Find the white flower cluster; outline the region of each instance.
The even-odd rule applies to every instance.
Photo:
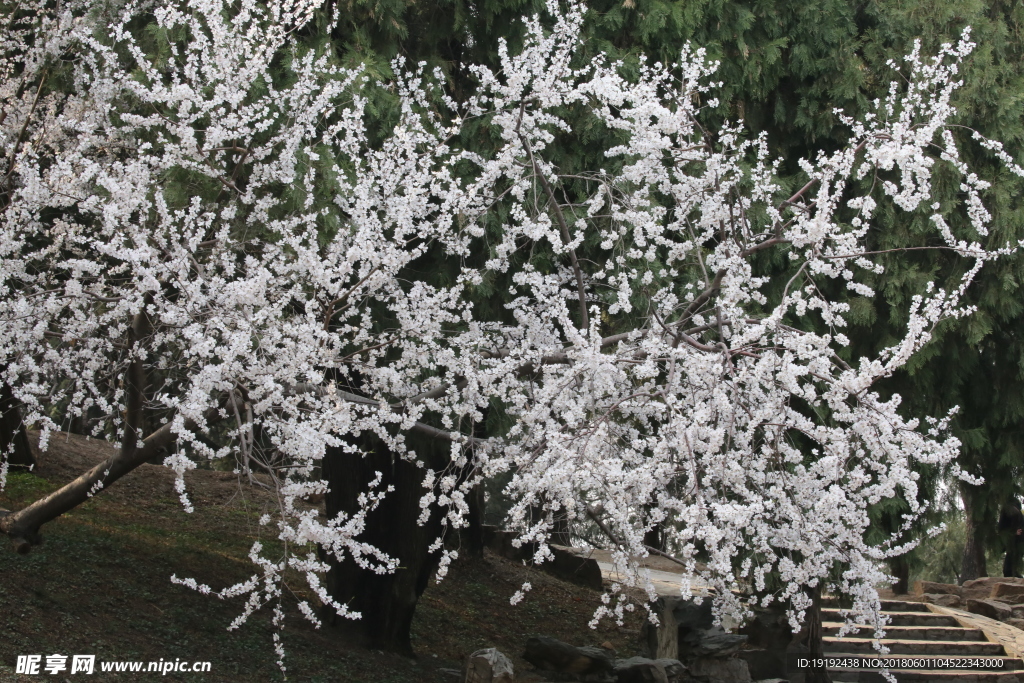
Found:
[[[881,560],[903,549],[898,540],[868,543],[869,506],[898,495],[917,506],[915,463],[951,464],[959,446],[939,419],[923,427],[871,388],[926,344],[937,321],[970,312],[959,301],[980,266],[1000,252],[955,236],[935,209],[936,237],[974,263],[961,280],[930,286],[912,301],[905,337],[876,356],[842,360],[846,306],[834,283],[871,297],[866,278],[883,270],[871,243],[872,214],[883,196],[908,212],[930,204],[932,168],[944,162],[961,171],[967,218],[980,240],[990,219],[979,197],[985,186],[960,159],[947,127],[958,64],[971,49],[967,37],[930,60],[911,54],[907,77],[864,121],[850,121],[849,148],[802,161],[808,184],[785,200],[764,137],[746,138],[738,124],[708,132],[700,121],[714,85],[703,51],[686,49],[676,65],[644,64],[637,80],[602,59],[579,66],[582,7],[548,4],[554,28],[530,18],[523,50],[514,56],[501,46],[501,70],[471,69],[479,86],[468,100],[456,103],[423,68],[396,67],[400,120],[384,139],[366,128],[366,79],[294,38],[316,7],[314,2],[178,0],[154,10],[144,3],[39,2],[0,28],[0,152],[5,160],[0,219],[0,371],[33,422],[57,430],[46,408],[60,401],[76,416],[98,410],[123,431],[127,368],[140,359],[150,374],[149,408],[168,417],[180,448],[167,460],[180,479],[198,457],[254,459],[256,435],[275,453],[270,471],[281,505],[271,521],[286,547],[303,549],[272,561],[252,550],[262,576],[221,593],[250,595],[244,614],[278,598],[284,569],[302,571],[319,597],[348,617],[318,583],[326,565],[304,550],[311,543],[379,572],[394,571],[395,560],[359,540],[366,514],[388,496],[379,481],[367,483],[359,512],[328,520],[294,502],[325,489],[314,475],[327,447],[353,448],[351,437],[370,431],[413,461],[403,436],[413,430],[453,442],[445,471],[425,467],[424,511],[439,505],[453,527],[465,523],[467,491],[483,478],[511,472],[512,525],[545,556],[554,515],[596,519],[614,542],[628,584],[651,587],[629,559],[647,555],[643,534],[658,524],[688,572],[682,588],[713,587],[717,613],[741,619],[746,611],[729,588],[744,580],[763,603],[789,600],[795,624],[809,603],[805,593],[842,566],[836,589],[854,597],[854,611],[876,613]],[[554,162],[574,140],[569,118],[584,112],[601,127],[602,167],[564,170]],[[508,304],[491,318],[473,298],[482,282],[505,283]],[[507,433],[484,438],[469,436],[490,405],[513,418]],[[232,423],[232,447],[215,451],[198,439],[215,415]],[[771,250],[788,254],[792,268],[773,270],[760,255]],[[75,86],[64,92],[43,85],[57,69]],[[469,125],[490,130],[490,144],[467,132]],[[139,315],[148,320],[145,336],[131,332]],[[779,576],[783,589],[768,590],[768,575]],[[431,277],[441,263],[454,277]]]

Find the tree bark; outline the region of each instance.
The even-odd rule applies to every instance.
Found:
[[[141,448],[135,448],[126,454],[123,448],[115,455],[91,469],[63,487],[16,512],[0,510],[0,530],[11,538],[18,553],[26,553],[35,545],[39,545],[42,541],[39,531],[42,525],[56,518],[86,501],[92,493],[108,486],[145,462],[161,449],[174,442],[175,436],[169,423],[146,438]],[[218,414],[215,410],[207,413],[207,419],[212,419]],[[188,424],[188,428],[194,428],[194,424]]]
[[[910,565],[905,555],[900,556],[889,559],[891,574],[896,578],[896,582],[893,586],[894,593],[898,595],[903,595],[908,593],[909,585]]]
[[[484,521],[486,509],[484,485],[482,481],[473,488],[468,498],[469,511],[467,520],[468,526],[464,529],[465,548],[469,555],[479,558],[483,557],[485,544],[484,533]]]
[[[326,588],[333,599],[360,613],[363,618],[353,621],[338,617],[330,607],[325,607],[321,615],[328,622],[350,633],[364,646],[412,656],[411,627],[416,605],[438,565],[439,552],[430,552],[429,547],[442,533],[441,516],[434,510],[425,525],[417,524],[421,511],[419,501],[425,490],[422,486],[424,470],[394,454],[376,437],[363,436],[358,444],[364,453],[344,453],[341,448],[329,449],[323,461],[323,476],[330,487],[325,497],[326,513],[330,519],[340,512],[353,513],[358,509],[358,498],[379,472],[383,474],[381,489],[393,486],[395,490],[386,494],[377,509],[367,513],[365,530],[358,539],[372,545],[399,561],[395,573],[381,574],[360,567],[348,556],[339,561],[325,552],[320,553],[331,566],[326,579]],[[429,443],[416,443],[417,454],[429,463],[433,446]],[[448,451],[446,445],[437,451]]]
[[[811,660],[823,658],[822,626],[821,613],[821,589],[820,584],[813,588],[811,593],[812,605],[807,614],[807,637],[806,644],[809,650],[808,656]],[[805,683],[833,683],[828,670],[823,668],[814,668],[806,670]]]
[[[125,431],[121,446],[117,453],[59,489],[15,512],[0,509],[0,530],[11,538],[17,551],[24,554],[43,541],[38,531],[42,526],[84,502],[92,495],[113,483],[151,458],[162,449],[173,443],[176,437],[169,422],[142,440],[141,429],[146,376],[142,360],[136,359],[130,364],[125,376],[126,395]],[[132,329],[133,341],[141,339],[147,332],[148,323],[141,313],[134,318]],[[220,408],[212,408],[204,415],[209,422],[218,418]],[[191,430],[196,426],[189,421],[185,426]]]
[[[10,465],[32,469],[36,463],[35,457],[31,449],[21,414],[20,408],[9,386],[0,382],[0,459],[13,444],[13,449],[7,457]]]
[[[644,533],[644,544],[647,548],[659,551],[665,552],[663,527],[661,523],[655,523]],[[650,519],[651,506],[645,506],[644,513],[646,518]]]
[[[964,505],[965,517],[965,531],[966,537],[959,579],[960,585],[966,581],[976,579],[987,575],[984,544],[980,527],[980,523],[975,506],[975,492],[971,489],[969,484],[963,483],[960,487],[960,493]]]

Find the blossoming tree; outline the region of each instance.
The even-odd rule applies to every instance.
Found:
[[[626,584],[649,585],[631,559],[646,555],[645,534],[658,525],[685,571],[681,591],[713,589],[717,612],[742,618],[747,609],[729,589],[741,580],[758,603],[785,602],[795,626],[823,584],[852,597],[855,611],[877,615],[881,559],[904,550],[899,534],[880,545],[867,542],[868,506],[899,493],[916,502],[913,462],[950,464],[959,444],[944,434],[944,418],[911,419],[871,388],[927,343],[938,321],[968,313],[959,300],[979,268],[1007,245],[986,245],[985,183],[961,162],[950,126],[958,65],[971,49],[967,36],[932,59],[910,54],[906,75],[863,121],[849,120],[849,145],[801,162],[807,183],[794,191],[780,187],[765,137],[745,134],[741,122],[708,131],[702,109],[713,104],[713,69],[700,50],[684,49],[678,65],[646,65],[634,80],[606,61],[579,63],[581,7],[549,4],[549,22],[528,18],[522,52],[500,51],[500,70],[474,66],[475,93],[456,102],[436,75],[396,64],[400,119],[383,135],[367,126],[366,78],[336,64],[329,49],[297,37],[317,10],[317,2],[185,0],[159,6],[79,1],[53,7],[43,1],[5,16],[0,71],[0,321],[0,379],[45,441],[59,426],[48,407],[67,404],[68,417],[99,413],[95,434],[117,434],[118,455],[22,510],[2,512],[0,527],[22,552],[40,542],[40,527],[164,451],[188,510],[184,473],[203,459],[232,457],[269,475],[281,507],[260,521],[275,528],[285,553],[271,557],[253,545],[257,575],[219,595],[249,595],[242,618],[269,603],[279,621],[282,573],[298,569],[325,605],[344,617],[360,617],[323,587],[324,558],[382,574],[396,571],[396,559],[363,540],[366,516],[395,496],[380,471],[352,483],[354,504],[329,520],[295,502],[327,488],[319,469],[327,451],[362,458],[360,437],[370,435],[417,472],[422,523],[436,514],[448,529],[465,524],[468,491],[484,478],[511,472],[509,524],[545,558],[554,516],[595,520],[616,550]],[[933,213],[934,232],[919,247],[957,251],[967,264],[962,277],[930,285],[912,301],[904,337],[875,357],[851,357],[845,350],[843,289],[871,297],[864,277],[882,268],[871,244],[872,216],[880,202]],[[580,116],[588,116],[607,162],[596,168],[559,168],[552,151],[572,145]],[[930,181],[938,163],[960,172],[963,205],[932,204]],[[473,428],[494,405],[511,418],[507,431],[483,436]],[[219,420],[229,423],[230,443],[214,449],[200,436]],[[974,233],[954,236],[943,217],[965,210]],[[409,445],[412,433],[446,445],[428,457]],[[478,299],[499,284],[504,305],[496,315]],[[997,143],[976,139],[1015,172],[1021,171]],[[442,573],[455,555],[436,540]],[[607,600],[598,617],[627,607]]]

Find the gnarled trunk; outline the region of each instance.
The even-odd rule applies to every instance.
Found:
[[[893,586],[893,592],[898,595],[907,594],[909,590],[909,585],[910,565],[905,555],[901,555],[890,559],[889,562],[890,571],[896,580]]]
[[[971,489],[969,484],[964,483],[959,486],[965,513],[965,533],[966,537],[959,579],[960,585],[966,581],[976,579],[987,575],[984,544],[981,533],[980,522],[974,505],[975,492]]]
[[[820,584],[812,589],[812,605],[807,614],[807,637],[806,644],[809,650],[808,656],[812,661],[824,658],[822,635],[821,604],[821,589]],[[811,668],[806,671],[805,678],[805,683],[833,683],[829,673],[825,668]]]
[[[467,517],[468,526],[464,529],[460,535],[464,540],[463,547],[469,555],[479,558],[483,557],[485,544],[484,531],[484,520],[486,512],[485,491],[482,481],[472,489],[468,497],[468,503],[469,511]]]
[[[416,605],[438,565],[439,553],[429,551],[429,547],[442,532],[439,513],[434,510],[426,524],[418,525],[424,470],[392,453],[377,439],[364,437],[359,444],[365,454],[344,453],[340,448],[329,449],[323,461],[323,476],[330,488],[325,498],[327,516],[332,517],[339,512],[354,513],[358,508],[358,499],[379,471],[382,475],[381,490],[393,485],[394,491],[386,494],[377,509],[367,514],[365,530],[358,539],[372,545],[398,560],[398,570],[389,574],[379,574],[360,567],[347,556],[340,563],[332,556],[325,557],[331,566],[325,585],[332,598],[363,616],[354,622],[338,617],[331,608],[325,606],[323,616],[328,622],[354,634],[363,645],[412,656],[410,632]],[[416,452],[423,460],[432,446],[417,444]]]

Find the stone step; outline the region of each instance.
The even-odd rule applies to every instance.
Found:
[[[983,630],[965,628],[958,626],[894,626],[890,625],[885,627],[885,636],[884,641],[892,640],[965,641],[986,641]],[[835,636],[843,625],[842,623],[822,621],[823,635]],[[874,632],[869,627],[865,627],[855,635],[870,636]]]
[[[881,600],[881,607],[883,612],[913,612],[930,613],[926,604],[922,602],[899,600]],[[841,608],[842,606],[835,597],[824,597],[821,604],[823,608]]]
[[[925,655],[1005,656],[1005,651],[1000,643],[973,640],[969,641],[897,640],[891,640],[887,638],[882,641],[892,654]],[[830,654],[836,652],[876,655],[872,638],[849,636],[838,638],[826,636],[822,638],[824,652]]]
[[[1024,683],[1024,678],[1017,671],[998,671],[960,670],[955,671],[945,670],[891,670],[898,683]],[[862,670],[845,670],[830,672],[833,683],[887,683],[885,678],[878,671]]]
[[[948,626],[955,627],[960,624],[952,617],[930,612],[889,612],[888,614],[890,626]],[[823,608],[821,612],[823,622],[834,622],[843,623],[844,619],[837,608]]]

